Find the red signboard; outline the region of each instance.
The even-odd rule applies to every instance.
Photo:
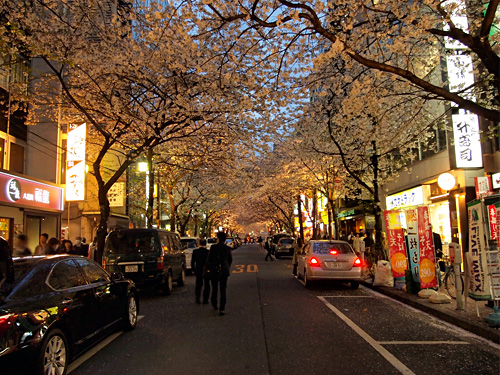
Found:
[[[490,237],[493,241],[498,239],[498,237],[497,214],[495,205],[489,205],[488,208],[488,213],[490,228]]]
[[[393,210],[384,211],[384,215],[387,232],[392,271],[395,278],[400,277],[404,277],[407,266],[406,252],[405,251],[403,230],[401,224],[399,211]]]
[[[435,259],[435,255],[433,241],[433,237],[429,219],[429,212],[427,206],[422,206],[417,208],[418,214],[418,233],[420,256],[420,280],[421,288],[432,288],[437,286]]]
[[[476,177],[474,178],[475,182],[476,198],[479,199],[482,197],[493,195],[491,178],[488,176],[485,177]]]
[[[26,179],[21,177],[0,172],[0,201],[10,205],[15,206],[53,211],[64,211],[64,189],[59,187]]]

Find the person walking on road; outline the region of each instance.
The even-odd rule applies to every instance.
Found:
[[[293,268],[292,272],[294,276],[297,276],[298,260],[299,252],[301,252],[303,247],[303,242],[301,237],[298,237],[296,242],[294,246],[294,251],[292,260],[292,264]]]
[[[259,248],[262,252],[263,248],[263,240],[262,236],[259,236],[258,238]]]
[[[217,232],[218,243],[211,246],[206,265],[206,272],[209,275],[212,289],[211,300],[212,305],[215,310],[219,310],[221,316],[225,314],[227,281],[230,274],[230,268],[232,260],[231,248],[224,244],[227,236],[225,232]],[[220,301],[218,306],[218,297],[219,287],[220,289]]]
[[[196,276],[195,293],[195,300],[197,304],[200,304],[201,290],[204,285],[203,294],[203,304],[208,304],[209,299],[210,295],[210,280],[208,275],[204,275],[204,268],[208,257],[209,251],[206,247],[206,240],[201,238],[200,243],[200,247],[194,250],[193,251],[191,261],[191,268]]]
[[[270,244],[269,241],[266,241],[264,245],[265,250],[267,251],[267,256],[266,254],[265,261],[267,261],[269,256],[272,262],[274,260],[272,254],[272,249]]]

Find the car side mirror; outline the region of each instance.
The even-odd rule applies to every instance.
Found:
[[[120,272],[113,272],[111,275],[111,279],[114,281],[120,281],[124,279],[124,277],[122,273]]]

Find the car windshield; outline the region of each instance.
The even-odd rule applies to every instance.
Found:
[[[233,241],[233,239],[232,238],[228,238],[227,240],[226,238],[226,243],[232,243]]]
[[[293,241],[295,240],[291,239],[281,239],[281,244],[284,245],[289,245],[293,244]]]
[[[183,248],[187,249],[188,248],[195,248],[197,247],[195,239],[181,239],[182,245],[183,243]]]
[[[124,254],[131,253],[147,253],[155,251],[154,244],[154,233],[150,232],[134,231],[133,232],[127,231],[120,231],[116,232],[113,232],[109,234],[106,244],[106,251],[110,253]]]
[[[349,254],[354,252],[348,243],[342,243],[320,242],[318,243],[314,243],[313,248],[313,252],[319,254],[326,254],[330,253],[330,251],[334,250],[341,254]]]

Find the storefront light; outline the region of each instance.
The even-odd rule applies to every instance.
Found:
[[[451,190],[455,187],[456,181],[454,176],[450,173],[442,173],[438,178],[438,186],[443,190],[447,191]]]

